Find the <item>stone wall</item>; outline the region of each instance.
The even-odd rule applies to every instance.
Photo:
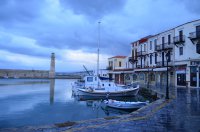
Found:
[[[4,69],[0,69],[0,78],[49,78],[49,71],[41,70],[20,70]]]

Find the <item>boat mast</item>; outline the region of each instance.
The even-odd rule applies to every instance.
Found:
[[[101,50],[99,50],[100,42],[100,26],[101,22],[99,20],[98,25],[98,43],[97,56],[97,77],[99,77],[99,51]],[[97,86],[99,89],[99,78],[98,79],[98,85],[97,83],[98,86]]]
[[[97,76],[99,76],[99,53],[100,49],[99,51],[100,41],[100,26],[101,22],[99,20],[98,25],[98,43],[97,56]]]

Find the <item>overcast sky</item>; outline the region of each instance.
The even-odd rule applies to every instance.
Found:
[[[56,56],[56,71],[62,71],[66,72],[83,70],[82,64],[92,70],[96,68],[96,57],[98,37],[98,21],[101,21],[100,30],[100,67],[104,69],[107,65],[107,58],[116,55],[130,55],[130,43],[142,37],[160,32],[192,20],[200,19],[200,0],[0,0],[0,69],[32,69],[49,70],[50,66],[50,56],[53,51]]]

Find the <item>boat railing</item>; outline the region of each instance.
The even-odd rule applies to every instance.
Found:
[[[134,81],[136,82],[130,82],[132,83],[124,86],[126,88],[130,88],[131,87],[135,88],[139,85],[139,81]]]

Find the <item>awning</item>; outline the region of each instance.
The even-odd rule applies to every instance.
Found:
[[[154,71],[167,71],[167,67],[163,67],[165,68],[156,68],[152,70]],[[168,69],[169,69],[169,68],[168,67]]]
[[[134,69],[135,72],[144,71],[148,71],[148,69]],[[150,72],[150,69],[149,70]]]

